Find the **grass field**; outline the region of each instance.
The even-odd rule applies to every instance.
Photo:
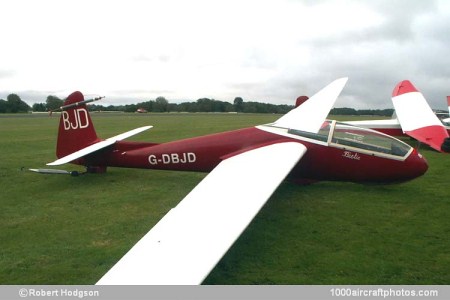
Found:
[[[404,184],[384,186],[369,186],[347,183],[323,182],[307,186],[301,186],[286,182],[282,184],[243,234],[204,282],[210,284],[450,284],[450,188],[449,183],[450,157],[422,147],[421,151],[429,161],[429,171],[421,178]],[[1,152],[0,173],[0,284],[93,284],[172,207],[176,205],[206,174],[196,173],[110,168],[106,174],[93,174],[77,177],[57,175],[51,176],[35,174],[22,169],[43,167],[54,158],[58,118],[43,116],[9,116],[0,118],[0,148]],[[161,142],[271,122],[279,117],[275,115],[220,114],[120,114],[108,115],[94,114],[93,118],[98,134],[102,137],[108,137],[143,125],[155,125],[153,129],[131,139]],[[66,170],[83,170],[79,167],[67,165]]]

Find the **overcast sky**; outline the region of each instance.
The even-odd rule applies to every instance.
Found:
[[[7,94],[16,93],[29,104],[44,102],[49,94],[63,98],[75,90],[88,94],[104,95],[103,104],[122,104],[150,100],[162,95],[171,102],[192,101],[205,97],[232,102],[238,95],[246,101],[258,101],[279,104],[293,104],[297,96],[305,94],[310,96],[336,78],[346,76],[350,79],[335,106],[360,108],[392,108],[391,94],[394,87],[400,80],[409,79],[423,93],[433,108],[446,108],[446,96],[450,94],[450,1],[417,0],[319,1],[294,0],[254,1],[239,0],[213,1],[180,0],[148,1],[88,1],[8,0],[0,2],[0,29],[1,33],[0,60],[0,98],[6,99]]]

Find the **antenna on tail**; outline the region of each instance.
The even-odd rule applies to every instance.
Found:
[[[52,110],[49,111],[49,115],[52,115],[52,113],[58,111],[62,111],[85,104],[100,100],[104,98],[105,98],[105,96],[101,96],[92,99],[88,99],[83,101],[72,103],[73,104],[64,105],[56,109]]]

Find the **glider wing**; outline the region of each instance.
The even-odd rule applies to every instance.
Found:
[[[200,284],[244,230],[283,180],[306,152],[306,146],[295,142],[284,142],[261,147],[226,158],[195,187],[176,207],[172,209],[108,272],[96,283],[100,285],[153,285],[168,284],[173,285]]]
[[[427,144],[431,147],[438,151],[442,151],[441,146],[445,139],[449,137],[447,131],[435,114],[432,111],[423,95],[414,87],[410,81],[406,80],[399,83],[394,89],[392,97],[392,101],[400,124],[404,133],[423,143]]]
[[[323,123],[349,78],[341,78],[334,81],[297,107],[286,114],[273,123],[272,125],[287,128],[310,132],[314,133],[318,133]]]

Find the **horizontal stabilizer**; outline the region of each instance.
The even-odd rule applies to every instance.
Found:
[[[441,147],[445,139],[449,137],[447,131],[430,107],[422,94],[414,87],[410,81],[404,80],[397,85],[394,89],[392,97],[392,101],[400,124],[404,133],[412,137],[417,140],[426,144],[438,151],[442,151]]]
[[[176,207],[171,210],[107,273],[96,283],[100,285],[137,285],[168,284],[172,285],[189,284],[200,284],[244,230],[283,180],[306,152],[306,147],[300,143],[286,142],[262,147],[233,156],[224,160],[187,195]]]
[[[140,133],[149,129],[153,127],[154,126],[145,126],[143,127],[137,128],[124,133],[118,135],[110,138],[106,139],[106,141],[114,141],[114,142],[122,140],[132,136]]]
[[[52,166],[61,165],[67,163],[85,156],[92,153],[109,146],[114,144],[116,142],[127,138],[149,129],[153,126],[145,126],[143,127],[137,128],[127,132],[118,135],[96,143],[61,158],[53,162],[46,164]]]

